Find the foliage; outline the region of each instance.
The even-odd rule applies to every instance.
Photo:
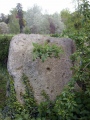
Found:
[[[0,22],[5,22],[6,18],[5,14],[1,13],[0,16]]]
[[[0,34],[8,34],[9,33],[9,29],[7,24],[3,22],[0,22]]]
[[[35,5],[31,8],[29,9],[28,9],[24,15],[24,19],[25,19],[27,24],[26,26],[30,28],[31,33],[33,33],[38,34],[36,33],[43,34],[52,34],[56,33],[59,34],[63,31],[64,27],[64,26],[63,22],[62,22],[59,14],[57,13],[52,14],[54,15],[42,14],[41,8],[39,6]]]
[[[10,11],[9,20],[8,27],[9,25],[10,33],[12,34],[16,34],[20,32],[19,23],[18,19],[16,18],[17,12],[16,8],[15,8]]]
[[[54,37],[60,37],[60,34],[52,34],[49,36]]]
[[[73,92],[74,88],[74,82],[72,79],[71,82],[67,85],[69,86],[65,87],[63,91],[60,95],[61,96],[58,96],[56,101],[55,108],[58,113],[61,117],[62,119],[60,120],[68,120],[72,118],[73,118],[73,113],[72,113],[76,106],[77,106],[76,101],[74,101],[75,97],[75,93]]]
[[[83,0],[80,5],[78,10],[71,14],[69,18],[69,23],[66,29],[62,35],[69,37],[74,40],[75,40],[76,46],[76,51],[71,57],[71,59],[74,64],[72,68],[73,72],[73,77],[68,84],[64,89],[60,95],[58,96],[54,102],[51,102],[45,92],[43,90],[42,94],[46,99],[46,101],[41,102],[40,105],[37,105],[35,100],[34,99],[33,92],[27,77],[23,75],[22,79],[25,85],[26,91],[26,93],[22,96],[24,99],[24,103],[22,106],[16,99],[16,97],[12,78],[10,77],[9,76],[10,86],[10,97],[4,110],[3,109],[3,114],[0,114],[1,119],[3,119],[3,115],[6,120],[10,119],[23,120],[71,120],[89,120],[90,118],[90,31],[90,22],[89,24],[90,18],[90,6],[87,0]],[[51,47],[54,45],[49,45],[49,43],[45,43],[44,45],[36,44],[38,43],[33,43],[34,47],[33,51],[35,55],[34,58],[40,58],[44,61],[47,57],[51,57],[55,54],[55,50],[57,51],[57,55],[58,57],[59,53],[57,46]],[[80,91],[76,91],[75,86],[77,83],[80,87]],[[44,56],[45,58],[41,57]]]
[[[38,109],[37,111],[37,106],[36,102],[34,98],[34,94],[31,86],[30,87],[30,83],[27,76],[24,74],[23,73],[22,79],[25,86],[26,92],[24,95],[21,96],[23,96],[25,109],[26,109],[28,114],[29,114],[31,118],[33,117],[37,117]]]
[[[14,35],[0,35],[0,64],[6,64],[8,56],[8,53],[10,41],[13,36]]]
[[[70,11],[68,9],[64,9],[60,12],[61,18],[61,19],[66,26],[67,27],[68,26],[68,22],[71,15]]]
[[[87,0],[84,0],[80,5],[78,11],[75,12],[71,18],[75,18],[76,20],[73,19],[73,31],[72,28],[69,30],[67,26],[66,34],[64,30],[64,32],[66,35],[72,39],[75,40],[76,46],[76,51],[71,57],[73,63],[75,63],[72,69],[73,69],[73,77],[66,90],[66,91],[64,90],[61,95],[60,95],[56,101],[56,103],[55,107],[57,111],[58,114],[61,115],[61,120],[68,120],[72,119],[82,120],[89,120],[90,118],[90,98],[90,35],[89,31],[90,27],[90,23],[88,22],[90,19],[90,6]],[[81,89],[81,91],[78,91],[78,92],[71,88],[75,86],[73,85],[76,83],[77,83]],[[74,84],[72,84],[71,83],[74,81]],[[71,90],[70,92],[69,87]],[[70,84],[72,85],[71,87]],[[69,27],[70,28],[70,25]],[[69,108],[71,109],[68,109]]]
[[[90,20],[90,15],[89,17],[90,8],[89,10],[90,6],[88,2],[87,1],[87,0],[85,0],[80,6],[79,14],[80,14],[82,18],[81,22],[81,26],[80,30],[82,31],[77,31],[77,33],[72,34],[71,39],[72,37],[75,41],[77,46],[77,50],[75,54],[74,56],[73,54],[74,61],[78,63],[79,62],[80,64],[74,67],[75,74],[75,78],[79,83],[81,80],[82,88],[85,92],[87,88],[89,91],[90,89],[90,81],[89,83],[90,75],[89,73],[90,69],[90,32],[89,34],[90,24],[89,25],[88,20]],[[83,24],[82,22],[83,20]]]
[[[23,32],[26,34],[31,34],[30,28],[26,26],[25,28],[24,26]]]
[[[38,113],[39,118],[46,120],[58,120],[59,118],[59,117],[54,108],[55,103],[51,101],[50,101],[49,97],[45,92],[43,89],[42,94],[42,95],[45,99],[46,100],[42,102],[38,105],[38,109],[39,115]]]
[[[5,105],[6,94],[6,90],[7,76],[7,72],[5,67],[2,67],[0,64],[0,108],[3,108]]]
[[[16,96],[15,90],[14,87],[14,82],[11,76],[8,75],[8,79],[10,84],[9,85],[9,96],[6,102],[6,105],[2,112],[2,116],[4,120],[5,119],[8,117],[10,118],[10,120],[16,119],[15,120],[19,119],[24,120],[30,119],[32,116],[32,114],[34,118],[34,112],[35,112],[37,111],[35,107],[36,105],[33,97],[31,91],[28,91],[28,89],[26,85],[26,94],[21,96],[24,98],[24,104],[21,104],[17,101]],[[25,76],[23,76],[23,79],[25,84],[28,85],[27,77]]]
[[[15,117],[15,111],[17,115],[18,114],[22,112],[20,110],[24,107],[19,103],[17,102],[14,88],[14,83],[11,77],[8,75],[8,80],[10,84],[9,83],[8,90],[9,94],[8,98],[6,102],[6,105],[2,113],[3,114],[3,118],[10,117],[12,119],[16,118]]]
[[[87,94],[83,91],[75,91],[74,84],[75,86],[75,80],[73,79],[71,79],[70,83],[65,88],[61,94],[62,95],[58,96],[55,104],[55,109],[60,117],[61,119],[59,120],[89,120],[90,118],[90,114],[89,116],[90,112],[90,95]]]
[[[35,5],[30,9],[28,9],[24,15],[24,19],[26,20],[27,25],[26,26],[30,28],[31,33],[37,33],[35,34],[39,33],[40,29],[41,29],[41,25],[43,18],[42,17],[41,8],[39,6]]]
[[[60,58],[60,54],[63,52],[62,48],[54,44],[50,45],[46,42],[47,43],[45,43],[42,45],[43,44],[33,43],[34,48],[33,51],[33,60],[38,59],[36,58],[40,58],[42,61],[43,63],[47,58],[48,57],[52,58],[53,57]]]
[[[18,2],[16,7],[17,11],[17,18],[19,18],[19,20],[20,32],[21,34],[23,31],[23,27],[25,26],[23,18],[23,14],[22,5],[19,3]]]
[[[0,16],[0,22],[4,22],[4,23],[8,24],[9,20],[9,15],[6,16],[5,14],[1,13]]]
[[[26,75],[23,74],[22,79],[22,80],[25,85],[26,92],[25,94],[21,94],[22,98],[23,96],[24,104],[21,104],[17,101],[16,96],[15,90],[14,87],[14,82],[11,76],[8,75],[8,79],[10,83],[9,86],[9,98],[7,99],[5,109],[4,107],[3,111],[0,112],[3,114],[0,114],[2,119],[0,120],[18,120],[16,119],[20,120],[18,119],[23,120],[47,120],[45,119],[55,120],[55,119],[57,120],[58,116],[56,114],[54,110],[54,104],[50,102],[52,101],[48,100],[50,99],[46,99],[48,98],[46,94],[43,91],[42,95],[43,94],[44,97],[45,95],[46,101],[41,103],[39,104],[41,105],[37,105],[35,100],[34,99],[33,92],[28,80],[28,77],[27,79]]]

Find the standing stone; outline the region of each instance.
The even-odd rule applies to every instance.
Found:
[[[22,82],[21,78],[23,74],[23,73],[28,77],[31,87],[33,88],[34,96],[37,102],[39,103],[44,100],[44,98],[41,94],[43,90],[44,90],[47,95],[49,96],[50,100],[54,100],[55,99],[57,95],[59,95],[64,87],[68,82],[72,76],[72,72],[70,68],[72,67],[72,62],[70,59],[71,54],[75,51],[75,46],[72,40],[68,38],[55,38],[47,36],[31,34],[30,35],[20,34],[15,36],[14,36],[11,41],[10,46],[8,60],[8,69],[9,73],[13,76],[16,93],[18,101],[20,101],[22,104],[22,98],[20,95],[20,94],[25,92],[25,87]],[[33,60],[33,54],[32,56],[33,47],[32,43],[37,43],[42,44],[46,41],[48,41],[50,45],[51,44],[56,44],[57,46],[61,46],[64,52],[61,54],[60,58],[47,58],[44,63],[39,58],[34,61]]]

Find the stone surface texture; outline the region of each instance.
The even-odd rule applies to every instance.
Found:
[[[13,37],[10,44],[8,60],[8,65],[7,67],[9,72],[12,77],[13,75],[15,89],[16,91],[17,98],[22,104],[22,98],[20,95],[20,94],[25,92],[25,87],[21,79],[23,73],[28,77],[30,84],[33,89],[35,100],[36,98],[37,103],[39,103],[44,100],[44,98],[41,94],[43,90],[44,90],[46,94],[50,97],[50,100],[54,100],[55,99],[57,95],[59,95],[64,87],[68,82],[70,79],[72,75],[72,71],[70,69],[72,66],[72,61],[70,60],[70,56],[75,50],[75,45],[71,39],[67,38],[55,38],[47,36],[36,34],[32,34],[28,35],[24,34],[20,34]],[[33,60],[33,54],[32,56],[33,47],[32,43],[38,43],[42,44],[46,41],[49,41],[49,44],[55,44],[62,47],[63,51],[65,51],[61,54],[60,58],[46,58],[48,59],[44,62],[42,62],[39,58],[34,61]]]

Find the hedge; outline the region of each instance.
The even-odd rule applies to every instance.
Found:
[[[9,49],[9,45],[11,40],[14,35],[10,35],[6,34],[8,35],[0,35],[0,64],[2,65],[7,63],[8,53]]]

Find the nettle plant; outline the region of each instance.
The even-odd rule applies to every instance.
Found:
[[[38,58],[40,58],[42,61],[43,63],[48,57],[53,58],[51,57],[60,58],[61,53],[63,53],[63,52],[62,48],[54,44],[51,44],[51,45],[47,42],[46,42],[43,44],[33,43],[34,48],[33,51],[33,60],[34,60]]]

